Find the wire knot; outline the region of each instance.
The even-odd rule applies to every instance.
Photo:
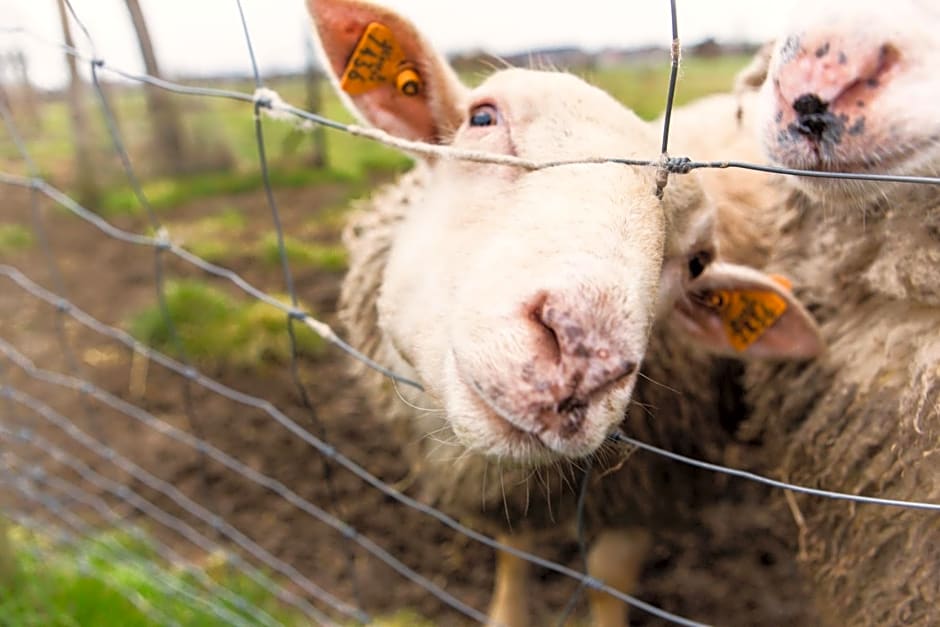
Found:
[[[273,111],[282,110],[286,104],[277,92],[267,87],[258,87],[253,94],[253,100],[256,110],[261,108]]]
[[[661,163],[661,167],[670,173],[677,174],[687,174],[693,170],[691,157],[671,157],[665,156]]]
[[[154,246],[159,251],[167,251],[171,249],[172,245],[168,229],[164,226],[160,226],[154,235]]]

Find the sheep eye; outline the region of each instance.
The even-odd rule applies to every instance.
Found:
[[[498,116],[496,108],[493,105],[485,104],[474,107],[470,112],[469,125],[475,127],[483,127],[496,125]]]
[[[695,279],[703,273],[705,269],[712,261],[712,253],[708,251],[699,251],[689,259],[689,265],[688,265],[691,278]]]

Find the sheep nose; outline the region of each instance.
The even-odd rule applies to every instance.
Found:
[[[817,140],[822,139],[825,132],[837,122],[835,116],[828,112],[828,104],[820,99],[818,95],[810,93],[804,93],[791,104],[797,115],[793,128],[802,135]]]
[[[530,313],[536,347],[533,374],[530,384],[542,393],[541,397],[545,402],[539,407],[537,419],[544,427],[563,437],[570,437],[579,431],[589,406],[601,397],[604,391],[616,388],[618,384],[625,384],[638,369],[638,360],[625,335],[623,320],[627,317],[613,307],[607,299],[549,295],[537,300]]]
[[[781,61],[774,74],[775,85],[783,102],[793,107],[797,115],[826,116],[845,101],[852,105],[868,100],[877,93],[888,72],[899,58],[898,50],[892,44],[872,45],[871,41],[861,37],[829,36],[825,33],[810,34],[788,40],[783,47],[791,53],[781,55]],[[810,117],[806,126],[806,131],[815,132],[818,118]]]

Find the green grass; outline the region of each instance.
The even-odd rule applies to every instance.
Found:
[[[171,589],[175,586],[199,590],[191,570],[162,562],[148,540],[141,535],[119,532],[108,532],[72,543],[55,543],[51,539],[20,527],[12,527],[9,531],[11,560],[0,582],[0,624],[12,627],[68,627],[88,625],[99,627],[155,627],[163,624],[157,614],[186,626],[223,626],[227,621]],[[212,576],[218,584],[228,588],[287,625],[307,624],[300,615],[283,607],[264,589],[246,577],[227,567],[214,569]],[[235,607],[221,599],[202,593],[202,598],[211,598],[214,604],[231,610]],[[142,609],[127,599],[129,595],[139,600]]]
[[[217,214],[196,220],[169,223],[167,227],[172,239],[193,253],[207,261],[217,263],[230,259],[240,248],[239,236],[245,231],[247,222],[244,213],[236,208],[229,208]]]
[[[32,247],[35,243],[35,239],[31,230],[24,226],[17,224],[0,224],[0,254],[6,254],[18,252]]]
[[[165,210],[199,199],[246,192],[262,187],[262,175],[256,167],[253,171],[208,173],[183,177],[157,179],[145,182],[142,186],[142,191],[154,210]],[[345,173],[334,170],[298,169],[290,170],[273,168],[269,171],[272,186],[285,188],[314,187],[321,184],[342,182],[347,183],[357,180]],[[143,215],[144,211],[131,186],[119,186],[107,190],[103,196],[99,212],[106,217]]]
[[[334,244],[322,244],[314,242],[305,242],[289,236],[284,237],[284,247],[288,261],[293,265],[337,272],[347,269],[347,254],[345,249],[342,245]],[[261,258],[269,265],[276,266],[281,265],[281,257],[276,234],[270,233],[263,237],[259,245]]]
[[[664,112],[670,69],[667,63],[639,63],[601,69],[582,73],[588,81],[604,89],[644,119],[654,119]],[[677,106],[710,94],[729,90],[733,85],[734,77],[751,59],[746,56],[725,56],[714,58],[689,57],[682,59],[675,100]]]
[[[266,363],[286,363],[290,356],[286,316],[281,310],[260,301],[245,302],[235,299],[227,293],[202,281],[192,280],[168,281],[166,292],[167,309],[187,356],[199,363],[216,366],[224,364],[253,369]],[[135,338],[163,352],[177,354],[177,348],[160,308],[156,304],[134,315],[126,325]],[[325,351],[325,341],[301,324],[294,325],[298,354],[315,358]]]

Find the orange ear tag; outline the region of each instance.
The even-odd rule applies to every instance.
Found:
[[[708,294],[702,299],[703,303],[717,312],[721,320],[730,344],[737,352],[743,352],[766,332],[785,312],[788,306],[786,300],[772,291],[748,290],[719,290]]]
[[[405,96],[414,96],[420,92],[422,85],[421,78],[413,66],[405,58],[404,53],[390,29],[381,23],[373,22],[367,26],[347,64],[340,81],[341,88],[351,96],[357,96],[385,85],[392,85]]]

